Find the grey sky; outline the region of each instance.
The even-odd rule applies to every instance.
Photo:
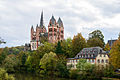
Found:
[[[71,37],[71,38],[79,32],[81,32],[86,39],[88,38],[88,34],[93,31],[97,29],[100,29],[103,33],[105,37],[105,41],[106,43],[108,39],[116,39],[118,36],[120,28],[120,5],[120,1],[118,0],[0,0],[0,36],[8,43],[0,45],[0,47],[2,47],[9,46],[9,47],[13,46],[24,45],[24,43],[29,43],[30,41],[30,29],[33,24],[34,28],[35,28],[38,23],[39,25],[40,15],[40,14],[43,9],[44,17],[44,23],[47,29],[49,21],[52,15],[52,13],[55,17],[57,21],[60,16],[64,24],[65,30],[65,38]]]

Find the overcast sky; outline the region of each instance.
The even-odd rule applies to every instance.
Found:
[[[52,15],[53,14],[57,21],[60,16],[62,20],[64,25],[65,31],[65,38],[71,37],[71,38],[78,33],[80,33],[81,32],[83,36],[87,39],[89,33],[97,29],[101,30],[103,33],[105,38],[104,38],[106,43],[108,39],[115,39],[117,38],[120,31],[120,0],[0,0],[0,37],[1,37],[8,43],[0,45],[0,47],[2,47],[9,46],[7,47],[23,45],[30,42],[30,30],[32,25],[33,25],[35,29],[36,25],[40,23],[40,15],[42,10],[43,10],[44,16],[44,23],[47,29],[49,21]]]

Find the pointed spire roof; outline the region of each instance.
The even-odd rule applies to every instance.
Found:
[[[55,19],[53,15],[52,16],[51,20],[52,24],[55,24]]]
[[[44,25],[43,20],[43,10],[41,13],[40,25],[40,27],[43,27],[43,23]]]
[[[63,28],[63,23],[60,17],[59,18],[57,22],[61,28],[62,26]]]
[[[33,25],[32,24],[31,29],[33,29]]]

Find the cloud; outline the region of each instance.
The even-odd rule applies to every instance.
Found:
[[[43,9],[44,15],[44,23],[46,27],[47,28],[49,21],[53,13],[57,21],[60,16],[63,21],[65,30],[65,38],[71,37],[71,38],[78,33],[81,32],[86,39],[88,38],[88,34],[94,30],[99,29],[102,31],[105,37],[105,42],[107,42],[107,40],[113,38],[113,39],[118,37],[118,34],[120,29],[119,25],[120,25],[119,21],[120,17],[120,9],[119,11],[120,5],[119,6],[120,2],[119,0],[18,0],[20,1],[14,0],[0,0],[0,36],[7,41],[7,44],[2,44],[0,47],[9,46],[9,47],[13,46],[24,45],[24,43],[29,43],[30,41],[30,29],[33,24],[34,28],[35,28],[38,23],[39,25],[40,15],[40,14]]]

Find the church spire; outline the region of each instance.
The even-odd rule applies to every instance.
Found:
[[[43,27],[43,10],[41,13],[40,25],[40,27]]]

